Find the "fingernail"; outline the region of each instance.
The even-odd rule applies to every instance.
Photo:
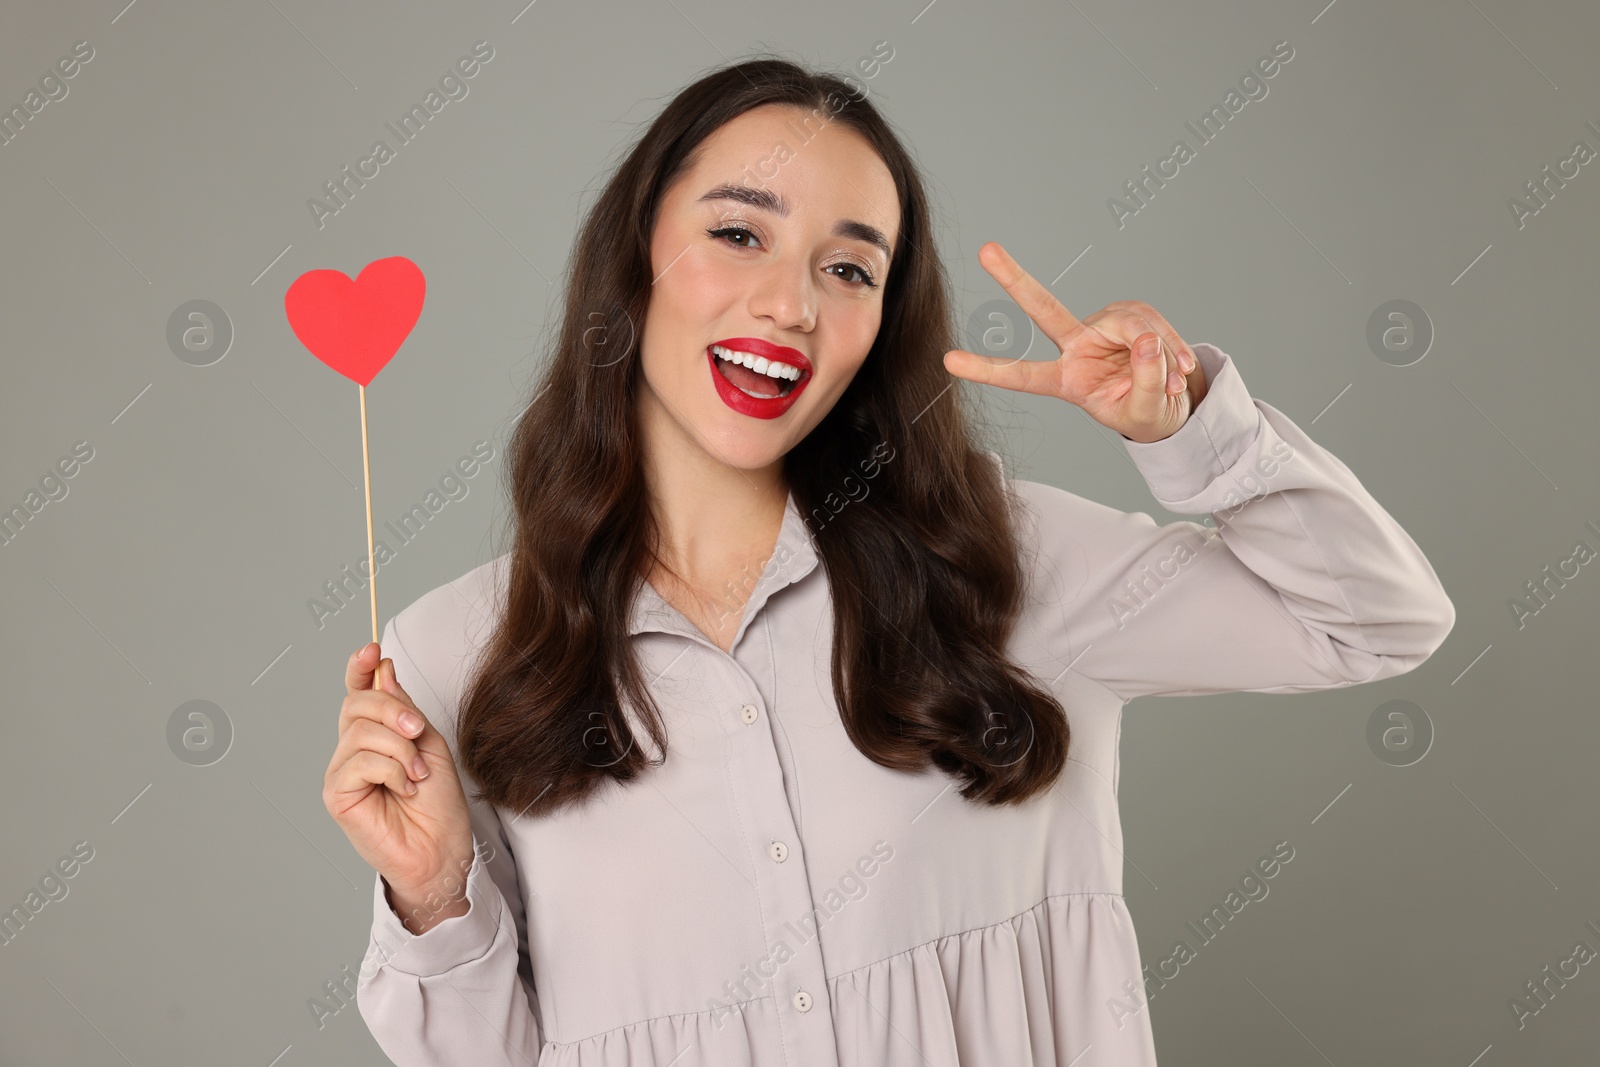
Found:
[[[1160,343],[1159,339],[1155,339],[1148,342],[1144,345],[1144,358],[1149,359],[1156,357],[1160,351]]]
[[[1194,357],[1186,352],[1180,352],[1180,362],[1185,373],[1190,373],[1195,369],[1196,361]]]
[[[1169,376],[1167,382],[1167,388],[1169,393],[1176,394],[1184,389],[1184,378],[1179,372],[1172,372]]]
[[[399,723],[403,731],[408,734],[413,734],[419,731],[422,727],[422,723],[419,717],[410,711],[404,711],[399,716]]]
[[[414,795],[417,791],[417,787],[415,783],[408,780],[406,783],[406,791],[407,795]]]
[[[428,776],[429,772],[425,763],[421,756],[414,757],[412,765],[413,773],[417,779],[424,779]]]

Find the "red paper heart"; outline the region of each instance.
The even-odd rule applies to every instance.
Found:
[[[424,276],[416,264],[402,255],[369,262],[354,281],[337,269],[322,269],[305,272],[291,284],[285,295],[285,308],[290,325],[297,338],[324,364],[365,387],[392,358],[415,325],[421,313],[426,288]]]

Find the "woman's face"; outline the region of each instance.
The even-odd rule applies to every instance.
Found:
[[[888,269],[899,229],[898,195],[891,174],[867,141],[822,110],[809,112],[785,105],[763,105],[732,119],[702,142],[699,158],[665,193],[652,234],[653,282],[641,343],[641,423],[653,448],[697,448],[713,462],[745,470],[769,467],[806,436],[832,407],[859,369],[878,332]],[[756,357],[756,372],[776,364],[777,376],[753,372],[717,356],[718,349]]]

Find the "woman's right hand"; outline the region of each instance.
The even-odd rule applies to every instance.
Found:
[[[467,800],[446,741],[395,679],[392,659],[379,660],[380,646],[370,642],[349,659],[346,672],[347,694],[341,707],[338,742],[324,779],[324,805],[362,857],[388,881],[392,906],[415,934],[467,909],[463,888],[474,851]],[[414,918],[407,914],[435,894],[435,901]]]

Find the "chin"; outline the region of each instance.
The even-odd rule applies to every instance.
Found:
[[[713,460],[743,471],[755,472],[764,470],[773,464],[782,461],[788,450],[786,443],[777,440],[759,441],[752,440],[750,431],[733,431],[710,439],[715,449],[707,451]]]

